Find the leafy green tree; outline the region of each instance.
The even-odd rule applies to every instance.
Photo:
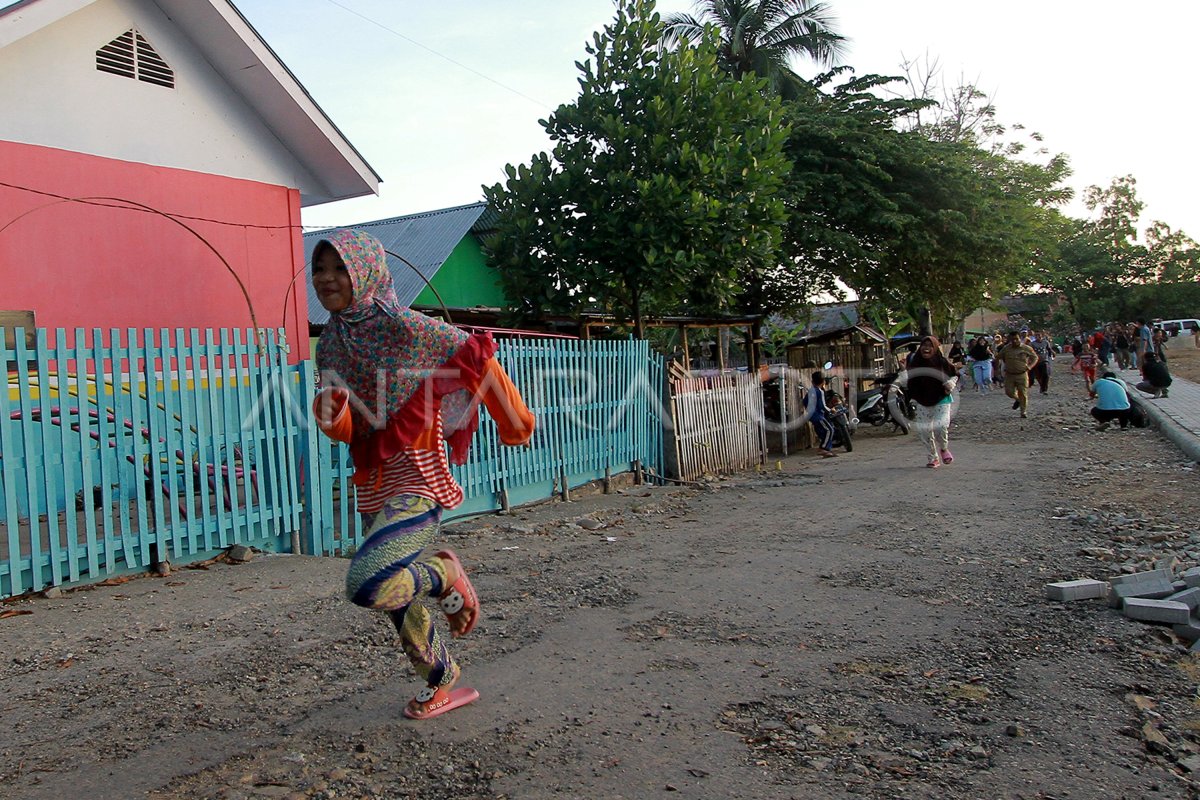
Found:
[[[903,140],[896,126],[897,119],[913,112],[920,104],[901,99],[882,99],[876,92],[894,79],[877,76],[850,76],[838,83],[834,82],[849,70],[840,67],[815,79],[811,93],[786,104],[790,131],[785,151],[793,163],[785,193],[788,212],[780,279],[774,283],[776,307],[797,308],[817,293],[836,293],[836,279],[863,286],[854,277],[870,273],[884,255],[886,231],[895,224],[898,206],[891,196],[891,166],[904,160],[897,151]]]
[[[787,132],[779,99],[767,95],[761,81],[749,77],[735,80],[718,68],[718,39],[707,30],[698,41],[668,51],[660,47],[664,25],[651,0],[622,0],[614,22],[594,36],[580,69],[580,95],[574,102],[560,106],[543,125],[554,144],[553,152],[535,155],[530,164],[506,167],[507,181],[484,189],[488,202],[498,211],[497,232],[486,244],[511,298],[521,298],[518,316],[597,308],[634,321],[638,337],[646,315],[688,309],[710,312],[728,307],[750,285],[762,282],[777,260],[785,208],[779,195],[790,166],[782,151]]]
[[[927,58],[923,66],[911,61],[903,64],[907,92],[892,95],[909,103],[909,111],[895,120],[902,137],[893,140],[901,161],[880,164],[893,181],[884,194],[896,203],[896,213],[885,217],[880,227],[883,275],[870,266],[857,276],[886,307],[915,309],[922,332],[930,332],[935,312],[950,325],[973,308],[995,302],[1054,252],[1059,214],[1056,208],[1073,195],[1064,182],[1071,172],[1065,155],[1051,155],[1041,144],[1041,136],[1016,124],[1010,129],[999,122],[996,108],[975,82],[963,82],[952,90],[943,88],[938,63]]]
[[[682,41],[699,41],[707,25],[718,29],[721,38],[718,51],[720,66],[737,78],[753,75],[766,79],[769,89],[790,100],[808,93],[809,86],[790,66],[795,56],[807,57],[824,66],[833,66],[843,55],[845,38],[836,31],[836,23],[826,4],[807,0],[699,0],[696,5],[697,14],[673,14],[667,18],[663,41],[669,46],[676,46]]]
[[[1070,171],[1065,156],[1048,157],[1038,161],[1020,156],[1024,148],[996,143],[1002,130],[985,109],[982,123],[967,122],[975,111],[959,110],[950,122],[914,126],[912,119],[935,102],[925,97],[907,97],[888,89],[895,78],[855,75],[840,67],[815,79],[810,93],[787,103],[790,131],[786,151],[793,164],[785,194],[789,216],[778,280],[767,285],[773,307],[796,307],[817,292],[829,292],[838,281],[856,291],[866,308],[872,307],[893,317],[910,316],[929,331],[933,312],[948,327],[972,309],[1000,296],[1017,284],[1031,264],[1043,259],[1056,240],[1057,205],[1071,196],[1062,183]],[[963,97],[963,103],[978,103],[980,98]],[[977,144],[982,136],[990,137],[986,147]]]
[[[1144,205],[1137,195],[1135,177],[1128,175],[1115,178],[1108,187],[1090,186],[1083,196],[1092,218],[1084,220],[1065,217],[1060,222],[1056,254],[1033,272],[1027,282],[1064,298],[1068,312],[1077,326],[1089,327],[1112,320],[1129,320],[1144,316],[1189,316],[1198,296],[1196,284],[1200,279],[1200,250],[1190,237],[1157,220],[1146,228],[1143,242],[1139,237],[1140,217]]]
[[[1042,164],[1011,157],[1001,150],[979,148],[973,140],[931,139],[926,130],[902,123],[930,102],[920,98],[880,97],[890,79],[864,75],[790,104],[788,154],[794,162],[788,198],[791,215],[784,244],[792,262],[814,266],[817,284],[833,275],[858,293],[864,304],[924,320],[921,327],[929,331],[931,311],[949,325],[990,298],[997,298],[1013,286],[1054,241],[1055,205],[1070,195],[1061,186],[1069,171],[1065,158],[1055,157]]]
[[[1154,221],[1145,232],[1146,248],[1146,268],[1144,279],[1161,283],[1194,283],[1200,281],[1200,248],[1194,240],[1182,231],[1173,230],[1164,222]]]

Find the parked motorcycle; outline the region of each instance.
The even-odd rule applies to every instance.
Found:
[[[907,434],[916,415],[915,403],[909,398],[899,382],[899,373],[888,373],[872,381],[874,388],[859,395],[857,414],[860,421],[878,427],[890,422],[893,426],[893,430]]]
[[[859,418],[850,416],[848,406],[841,396],[835,392],[829,392],[826,396],[826,405],[831,411],[829,418],[834,430],[834,436],[832,442],[833,447],[842,446],[848,453],[853,450],[852,436],[859,422]]]

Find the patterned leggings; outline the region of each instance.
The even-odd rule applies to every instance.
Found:
[[[363,522],[369,533],[352,560],[346,581],[347,597],[356,604],[368,608],[387,612],[401,638],[403,648],[417,673],[431,686],[447,685],[455,680],[459,670],[431,619],[429,610],[417,600],[442,595],[447,571],[442,560],[435,556],[422,559],[421,554],[440,530],[441,507],[429,499],[403,493],[388,500],[383,509],[375,514],[363,514]]]

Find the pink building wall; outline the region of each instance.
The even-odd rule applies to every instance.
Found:
[[[307,355],[306,275],[301,273],[289,295],[288,284],[304,266],[299,191],[282,186],[110,159],[45,147],[0,141],[0,310],[33,310],[38,328],[286,328],[293,362]],[[27,189],[73,198],[120,198],[177,216],[200,237],[160,214],[59,200]],[[210,246],[224,258],[246,287],[250,302]]]

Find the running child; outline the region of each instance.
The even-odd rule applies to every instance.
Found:
[[[1089,342],[1085,340],[1081,345],[1080,351],[1072,366],[1072,371],[1078,371],[1082,372],[1089,398],[1095,399],[1096,395],[1093,385],[1096,379],[1096,372],[1098,360],[1097,356]]]
[[[357,605],[387,613],[401,638],[403,649],[425,686],[408,704],[403,714],[414,719],[430,718],[479,698],[475,690],[455,686],[461,671],[422,601],[436,601],[454,637],[468,635],[481,617],[478,596],[458,557],[450,549],[424,554],[439,533],[442,513],[461,504],[464,492],[449,472],[445,443],[449,442],[455,464],[465,463],[482,401],[495,420],[504,445],[526,444],[533,432],[535,421],[494,356],[497,348],[489,333],[472,335],[399,304],[381,243],[364,231],[338,229],[319,241],[313,252],[312,283],[320,303],[332,315],[317,344],[316,359],[324,389],[313,404],[319,427],[330,436],[349,444],[353,461],[356,503],[367,535],[350,564],[346,585],[347,597]]]

